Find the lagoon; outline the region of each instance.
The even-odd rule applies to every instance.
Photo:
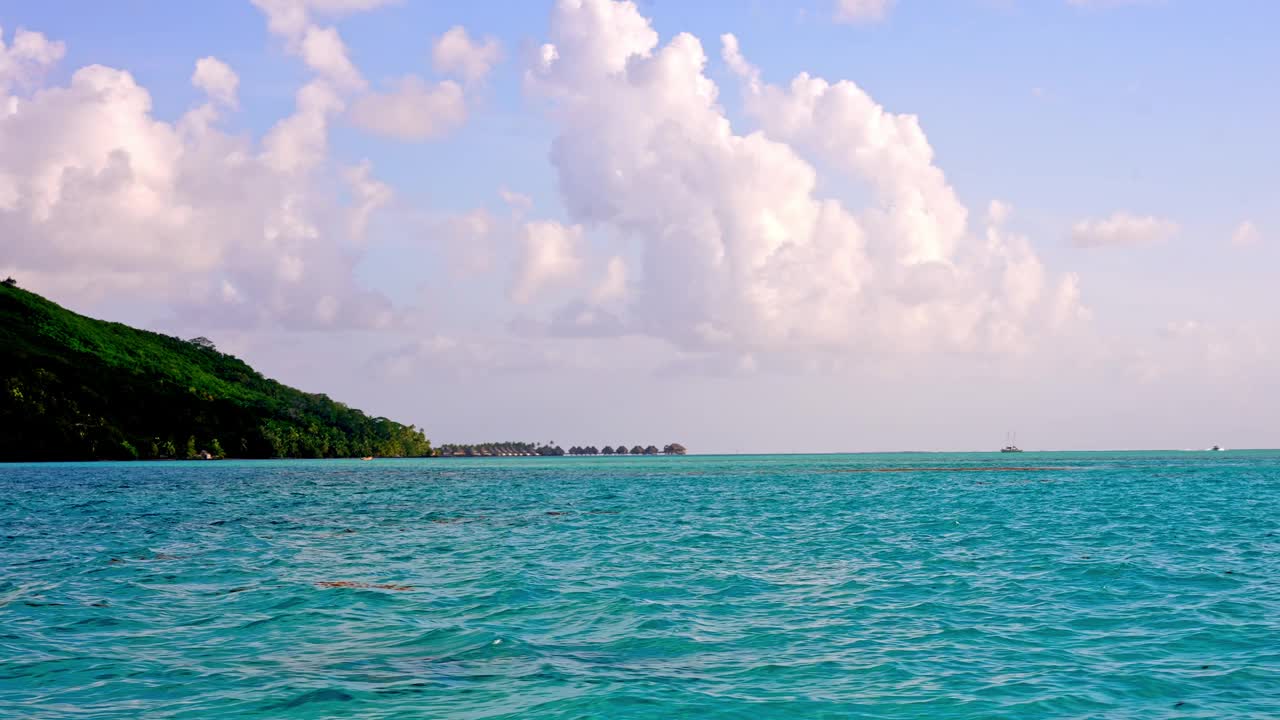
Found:
[[[556,718],[1275,717],[1280,715],[1280,451],[1225,452],[950,454],[17,464],[0,466],[0,717],[61,718]]]

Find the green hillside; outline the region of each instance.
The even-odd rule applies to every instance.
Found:
[[[373,418],[319,394],[305,393],[266,378],[235,357],[219,352],[203,338],[190,341],[85,317],[20,288],[7,279],[0,287],[0,460],[54,460],[187,458],[206,451],[215,456],[255,458],[272,457],[418,456],[431,454],[431,446],[420,430],[381,418]]]

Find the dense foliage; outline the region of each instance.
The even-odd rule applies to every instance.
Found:
[[[266,378],[238,359],[220,352],[205,338],[186,340],[84,317],[6,281],[0,284],[0,460],[59,460],[214,457],[327,457],[431,455],[431,446],[420,430],[382,418],[373,418],[321,394],[307,394]]]

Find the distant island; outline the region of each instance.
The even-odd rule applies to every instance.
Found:
[[[567,451],[553,442],[544,444],[519,442],[497,442],[465,445],[457,444],[443,444],[437,448],[436,455],[446,457],[510,457],[529,456],[658,455],[686,455],[687,449],[679,443],[667,444],[661,449],[654,445],[644,446],[636,445],[629,449],[624,445],[613,447],[607,445],[602,448],[591,446],[582,447],[574,446]]]
[[[182,459],[234,457],[247,458],[423,457],[435,454],[422,430],[381,417],[372,417],[320,394],[306,393],[266,378],[242,361],[217,350],[209,340],[199,337],[187,340],[81,316],[22,288],[11,278],[0,283],[0,461]]]

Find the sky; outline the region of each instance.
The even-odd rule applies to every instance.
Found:
[[[277,380],[422,428],[435,443],[519,440],[579,445],[684,443],[692,452],[810,452],[995,449],[1015,430],[1024,449],[1280,447],[1280,321],[1273,293],[1280,267],[1279,5],[1267,0],[815,0],[809,2],[250,0],[205,3],[0,0],[0,272],[76,311],[184,337],[203,336]]]

